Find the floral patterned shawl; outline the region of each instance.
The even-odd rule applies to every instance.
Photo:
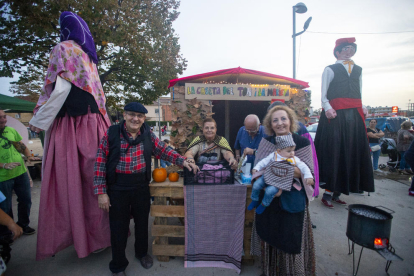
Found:
[[[56,80],[58,76],[72,83],[72,84],[85,91],[91,93],[95,100],[102,115],[108,117],[105,105],[106,100],[100,80],[96,64],[91,61],[89,57],[75,41],[69,40],[57,44],[53,49],[50,56],[48,68],[45,81],[36,108],[35,106],[34,114],[38,111],[40,107],[46,103],[52,94],[53,88],[53,84]]]

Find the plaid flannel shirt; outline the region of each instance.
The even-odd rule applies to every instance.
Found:
[[[130,174],[135,173],[146,173],[146,165],[143,152],[144,147],[142,142],[134,146],[130,146],[127,153],[125,151],[128,146],[128,143],[121,134],[121,151],[119,163],[117,164],[116,173]],[[95,165],[94,168],[94,194],[105,194],[107,189],[106,184],[106,167],[107,157],[109,153],[108,130],[102,139],[97,152]],[[156,158],[165,160],[177,165],[182,166],[185,158],[169,147],[155,135],[151,131],[152,153]],[[132,135],[127,131],[128,138],[132,139]]]

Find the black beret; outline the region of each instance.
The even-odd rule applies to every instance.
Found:
[[[140,113],[144,113],[144,114],[148,113],[147,109],[141,104],[137,102],[130,102],[132,103],[128,103],[124,108],[125,111],[130,111]]]

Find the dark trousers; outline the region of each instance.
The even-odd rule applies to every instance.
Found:
[[[413,140],[408,150],[406,151],[405,152],[404,156],[407,163],[411,168],[413,171],[414,169],[414,142]],[[410,189],[412,191],[414,191],[414,177],[412,177],[412,181]]]
[[[13,219],[12,202],[12,191],[14,190],[17,197],[18,207],[18,219],[17,223],[22,227],[25,227],[29,225],[30,221],[29,219],[31,206],[32,205],[31,198],[31,191],[29,178],[27,172],[26,172],[16,177],[2,182],[0,182],[0,191],[5,195],[6,199],[0,204],[0,208]],[[0,225],[0,237],[11,235],[11,233],[6,226]]]
[[[112,273],[118,273],[125,270],[129,263],[126,257],[125,252],[127,241],[131,214],[134,219],[135,227],[135,257],[140,259],[146,255],[148,250],[148,221],[150,206],[150,199],[149,188],[144,189],[132,190],[109,190],[108,194],[111,206],[109,210],[110,227],[111,233],[112,259],[109,265],[109,267]]]

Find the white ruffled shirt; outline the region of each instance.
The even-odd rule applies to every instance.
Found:
[[[329,86],[332,81],[334,77],[334,73],[332,69],[331,69],[328,65],[324,70],[322,77],[321,99],[321,102],[322,108],[326,111],[333,108],[332,107],[327,98],[327,93]],[[349,66],[348,64],[343,64],[344,60],[337,60],[336,63],[341,63],[344,67],[348,73],[349,76],[351,74],[348,72]],[[361,100],[362,98],[362,72],[359,78],[359,79],[359,80],[361,95]],[[354,66],[355,65],[351,65],[351,73]],[[364,104],[362,108],[365,108]]]

